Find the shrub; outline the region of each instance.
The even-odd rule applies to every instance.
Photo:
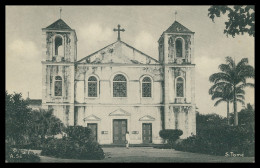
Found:
[[[66,132],[68,136],[61,139],[50,139],[44,146],[41,153],[42,155],[51,156],[62,158],[79,159],[104,159],[105,156],[103,150],[99,144],[93,140],[92,133],[90,129],[86,127],[78,126],[69,126],[66,131]]]
[[[231,152],[239,154],[244,154],[244,156],[254,156],[254,145],[255,143],[254,138],[254,134],[253,130],[251,130],[245,127],[237,126],[217,126],[214,128],[209,128],[205,127],[202,131],[201,129],[200,135],[188,137],[188,138],[179,143],[174,146],[175,149],[178,150],[193,152],[203,153],[207,154],[220,155],[224,156],[226,152]]]
[[[32,152],[27,151],[23,151],[19,149],[13,148],[12,148],[8,145],[6,145],[6,162],[38,162],[40,161],[40,157]]]
[[[164,129],[166,130],[161,130],[159,133],[160,137],[164,139],[165,140],[167,140],[169,146],[172,147],[173,147],[174,144],[177,139],[179,139],[179,138],[183,133],[183,131],[178,129]]]

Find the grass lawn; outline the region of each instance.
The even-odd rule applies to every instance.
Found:
[[[41,158],[41,162],[176,162],[231,162],[246,162],[253,163],[255,159],[254,157],[235,157],[215,156],[211,155],[201,154],[186,152],[176,151],[173,149],[158,149],[150,147],[134,147],[127,149],[123,147],[118,147],[108,148],[104,147],[103,149],[106,155],[105,159],[101,160],[87,160],[67,159],[63,159],[44,156],[40,156]],[[38,153],[41,151],[34,151]]]

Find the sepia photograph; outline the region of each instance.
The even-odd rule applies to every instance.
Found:
[[[195,5],[133,6],[94,5],[62,6],[25,6],[5,5],[5,63],[6,67],[5,110],[5,163],[139,163],[255,163],[255,5]]]

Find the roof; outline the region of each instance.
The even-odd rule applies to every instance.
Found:
[[[30,107],[30,105],[36,106],[36,105],[40,106],[42,104],[42,100],[40,99],[28,99],[28,103]]]
[[[45,28],[45,29],[58,30],[73,30],[61,19],[60,19],[56,21],[50,25]]]
[[[159,61],[135,48],[120,40],[117,41],[91,54],[77,61],[77,63],[87,63],[117,63],[136,64],[145,64],[149,62],[148,64],[157,64],[160,62]]]
[[[172,33],[176,32],[187,33],[195,33],[193,32],[178,22],[176,21],[163,33]]]

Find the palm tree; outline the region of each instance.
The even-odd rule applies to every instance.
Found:
[[[229,104],[233,102],[233,92],[231,87],[227,87],[229,86],[224,84],[222,85],[213,85],[209,90],[209,94],[212,95],[212,100],[217,100],[214,105],[214,106],[218,106],[220,103],[225,102],[227,103],[227,124],[230,125],[230,119]],[[240,102],[244,105],[244,97],[245,91],[243,89],[239,89],[238,91],[237,89],[236,100]]]
[[[247,81],[245,80],[249,78],[254,78],[254,69],[252,66],[248,65],[248,59],[246,58],[241,59],[241,61],[236,64],[234,60],[230,57],[226,57],[226,64],[223,64],[219,65],[220,72],[212,74],[209,78],[210,82],[214,83],[215,87],[221,86],[224,84],[231,88],[232,88],[232,94],[234,113],[235,118],[234,121],[235,121],[234,125],[238,126],[237,102],[237,96],[238,90],[242,89],[246,87],[254,87],[254,84],[245,82]]]

